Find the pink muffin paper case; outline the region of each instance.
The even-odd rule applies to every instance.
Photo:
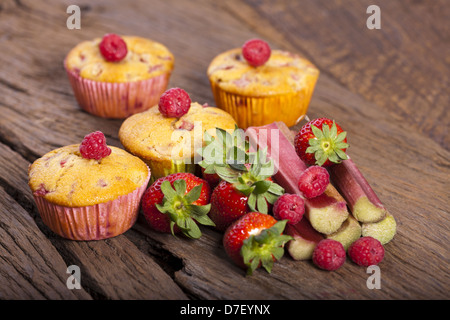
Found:
[[[80,107],[87,112],[100,117],[122,119],[139,112],[142,112],[157,104],[162,93],[166,90],[170,76],[170,72],[164,73],[158,76],[144,80],[117,83],[96,81],[88,79],[82,78],[76,70],[69,70],[64,63],[75,97]]]
[[[140,206],[140,200],[148,185],[151,173],[149,168],[147,177],[143,184],[132,192],[128,194],[120,196],[114,200],[90,206],[78,207],[69,207],[53,204],[47,201],[41,196],[37,195],[33,195],[40,215],[44,223],[54,232],[64,238],[72,240],[98,240],[110,238],[119,235],[123,233],[132,227],[138,218]]]

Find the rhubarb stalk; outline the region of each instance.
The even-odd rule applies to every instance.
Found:
[[[373,190],[356,165],[350,157],[347,159],[329,168],[330,175],[333,183],[343,196],[345,199],[354,217],[359,221],[363,223],[371,223],[378,222],[384,219],[387,213],[387,211]]]
[[[321,241],[324,237],[318,232],[313,228],[307,219],[303,219],[295,225],[287,224],[284,232],[294,238],[286,244],[287,251],[294,260],[308,260],[312,258],[312,255],[317,243]]]
[[[362,232],[360,223],[350,214],[347,219],[342,225],[339,230],[332,234],[326,236],[327,239],[332,239],[340,242],[343,246],[346,251],[350,245],[355,241],[361,237]]]
[[[330,175],[333,182],[339,190],[346,200],[348,204],[353,216],[362,223],[361,232],[362,236],[370,236],[377,239],[383,244],[385,244],[392,240],[396,233],[397,224],[394,218],[386,209],[359,169],[349,156],[348,159],[329,168]]]
[[[275,168],[274,180],[284,188],[287,193],[297,194],[302,195],[298,188],[298,181],[301,174],[307,167],[305,163],[299,158],[292,143],[288,137],[291,133],[288,127],[282,122],[277,122],[265,126],[248,128],[246,133],[252,146],[258,146],[259,150],[267,147],[267,155],[272,158]],[[305,198],[305,216],[309,221],[314,229],[319,232],[325,234],[332,234],[338,230],[349,215],[345,201],[331,183],[330,183],[324,193],[316,198],[308,199]],[[273,129],[278,134],[272,134]],[[275,137],[274,141],[271,140]]]

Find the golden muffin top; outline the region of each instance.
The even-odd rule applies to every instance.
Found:
[[[51,203],[62,206],[73,207],[89,206],[110,201],[132,192],[143,184],[149,175],[149,170],[145,163],[138,158],[119,148],[109,146],[112,151],[110,155],[99,160],[83,158],[79,151],[79,144],[74,144],[53,150],[35,161],[29,168],[29,185],[34,195],[41,196]]]
[[[312,63],[298,55],[286,51],[276,50],[272,50],[270,58],[264,65],[256,67],[252,66],[244,59],[241,48],[236,48],[217,55],[211,62],[207,70],[207,74],[211,82],[218,86],[223,90],[228,92],[250,96],[262,96],[291,93],[299,91],[311,82],[316,80],[319,74],[318,70]]]
[[[119,138],[125,149],[147,161],[158,160],[181,160],[194,157],[196,148],[202,147],[204,130],[214,136],[216,127],[226,130],[234,130],[236,123],[232,116],[225,111],[215,107],[203,106],[193,101],[188,113],[179,118],[175,118],[165,117],[160,113],[157,105],[144,112],[136,114],[126,119],[123,123],[119,131]]]
[[[174,66],[174,56],[165,46],[160,43],[147,39],[134,36],[121,36],[127,46],[128,52],[125,58],[118,62],[110,62],[105,59],[100,52],[99,45],[102,39],[98,38],[91,41],[86,41],[82,42],[73,48],[68,54],[65,61],[65,65],[67,69],[77,72],[83,78],[97,81],[108,82],[125,82],[143,80],[155,77],[167,72],[171,72]]]

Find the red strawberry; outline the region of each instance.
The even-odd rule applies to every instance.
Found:
[[[207,173],[205,172],[205,168],[201,168],[202,178],[208,182],[212,190],[213,189],[221,182],[221,179],[217,174],[213,173]]]
[[[239,266],[247,270],[247,274],[251,275],[261,264],[270,274],[274,261],[280,260],[284,253],[284,244],[293,238],[282,234],[286,225],[287,220],[277,221],[273,216],[257,212],[251,212],[246,214],[232,224],[226,231],[223,238],[223,246],[228,256]]]
[[[232,134],[222,129],[216,128],[216,137],[212,137],[205,132],[205,146],[198,152],[204,157],[200,164],[204,176],[209,175],[217,177],[222,181],[214,189],[211,198],[211,210],[209,215],[216,225],[217,229],[223,231],[234,221],[246,213],[253,211],[259,211],[263,213],[268,213],[271,206],[284,191],[281,187],[273,182],[271,178],[273,171],[273,164],[270,160],[266,162],[266,154],[262,150],[249,154],[249,144],[245,140],[242,130],[236,127]]]
[[[150,227],[156,231],[175,234],[181,232],[191,238],[200,238],[201,232],[197,223],[213,226],[215,225],[207,215],[210,209],[209,201],[211,193],[209,185],[206,181],[198,177],[191,173],[176,173],[158,179],[146,190],[142,198],[142,211],[144,216]]]
[[[284,191],[284,189],[272,181],[272,177],[253,177],[250,170],[246,173],[240,173],[238,178],[234,181],[225,177],[213,191],[211,197],[211,209],[209,213],[210,218],[215,224],[218,230],[223,231],[236,220],[249,212],[257,210],[267,214],[271,209],[273,204]]]
[[[213,220],[218,230],[224,231],[231,223],[247,213],[249,209],[247,205],[248,197],[244,194],[236,189],[233,184],[223,180],[218,185],[213,191],[211,197],[211,209],[209,213],[210,218]]]
[[[348,147],[346,136],[346,132],[334,121],[327,118],[319,118],[310,121],[303,126],[296,135],[294,142],[296,151],[300,158],[308,165],[330,166],[335,163],[338,163],[347,158],[346,151]]]

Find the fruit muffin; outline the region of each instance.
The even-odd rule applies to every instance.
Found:
[[[106,118],[125,118],[135,113],[144,111],[156,104],[161,94],[165,91],[172,71],[174,67],[174,55],[162,44],[142,37],[130,36],[119,36],[115,34],[107,34],[102,38],[81,42],[70,51],[63,62],[77,101],[81,108],[94,115]]]
[[[196,152],[203,144],[204,132],[207,131],[212,137],[216,135],[215,127],[233,131],[236,125],[235,120],[226,112],[218,108],[189,101],[189,107],[184,115],[175,117],[173,113],[168,114],[157,105],[144,112],[133,115],[124,121],[119,131],[119,139],[126,150],[144,160],[152,171],[152,181],[172,173],[181,172],[196,173],[196,162],[195,158]]]
[[[259,126],[269,124],[276,121],[283,121],[286,125],[291,126],[302,120],[306,113],[320,72],[312,63],[296,54],[280,50],[272,50],[266,42],[258,39],[248,40],[241,48],[235,48],[220,54],[211,61],[207,71],[216,105],[230,113],[236,120],[239,126],[244,129],[250,126]]]
[[[101,132],[95,132],[86,136],[82,143],[65,146],[51,151],[35,161],[29,168],[29,185],[33,194],[38,210],[44,223],[55,233],[65,238],[73,240],[97,240],[113,237],[123,233],[133,226],[138,216],[140,200],[148,184],[150,177],[150,170],[143,161],[122,149],[107,145],[104,136]]]

